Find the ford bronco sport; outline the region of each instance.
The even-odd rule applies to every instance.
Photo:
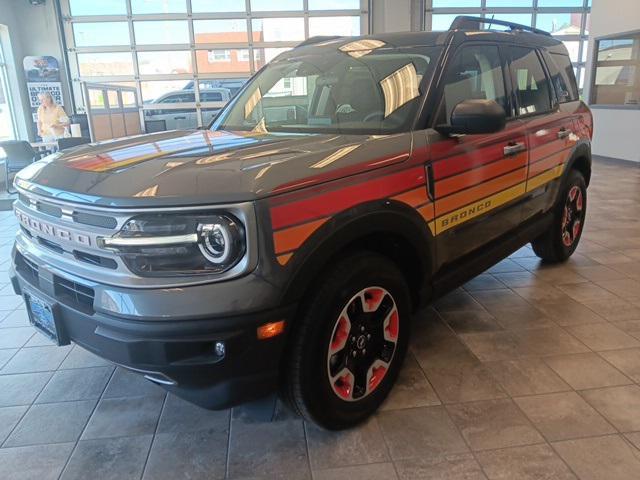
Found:
[[[449,31],[388,34],[354,38],[316,37],[277,57],[251,79],[206,130],[171,131],[108,141],[50,155],[22,171],[14,181],[20,193],[14,209],[21,225],[13,253],[12,283],[17,294],[23,294],[32,324],[59,344],[75,343],[96,354],[140,374],[191,401],[209,408],[222,408],[269,394],[277,389],[299,414],[329,429],[339,429],[358,423],[374,412],[392,388],[407,349],[412,311],[473,277],[531,241],[535,253],[548,263],[565,261],[575,250],[583,229],[591,167],[592,117],[580,99],[568,53],[560,41],[529,27],[493,20],[503,31],[480,28],[485,19],[458,16]]]

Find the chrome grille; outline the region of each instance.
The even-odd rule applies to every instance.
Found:
[[[75,203],[51,197],[47,197],[19,188],[20,199],[13,204],[21,226],[21,232],[16,237],[16,246],[34,258],[49,271],[58,271],[91,282],[122,287],[173,287],[206,283],[226,280],[237,273],[210,276],[158,277],[144,277],[133,274],[116,252],[100,247],[99,239],[112,236],[134,216],[148,213],[181,213],[187,211],[223,210],[231,213],[242,221],[247,231],[249,254],[237,269],[254,269],[257,263],[257,228],[253,204],[249,202],[227,205],[223,204],[156,208],[116,208]],[[60,208],[62,216],[58,218],[44,213],[37,205],[46,205]],[[58,210],[48,209],[53,212]]]
[[[78,224],[93,226],[113,230],[118,227],[118,222],[117,217],[84,211],[80,208],[71,207],[58,205],[53,202],[44,201],[30,196],[20,192],[18,199],[26,207],[37,210],[37,211],[54,218],[68,220]]]

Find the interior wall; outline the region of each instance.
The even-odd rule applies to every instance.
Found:
[[[46,0],[45,5],[33,6],[26,0],[2,0],[0,6],[0,24],[7,25],[11,51],[6,53],[14,58],[7,62],[9,71],[13,103],[16,110],[15,115],[20,138],[35,139],[35,129],[32,122],[25,77],[23,69],[23,57],[28,56],[49,55],[55,57],[60,64],[61,72],[62,92],[66,110],[69,115],[73,112],[64,65],[64,60],[58,32],[58,21],[56,17],[54,0]]]
[[[640,162],[640,140],[637,133],[640,122],[640,108],[609,108],[591,105],[594,121],[594,136],[592,148],[594,154]],[[640,30],[640,0],[592,0],[591,25],[585,83],[585,98],[590,99],[590,90],[594,52],[594,38],[620,33]]]

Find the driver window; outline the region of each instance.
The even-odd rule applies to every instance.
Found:
[[[503,73],[497,46],[493,45],[464,46],[457,52],[445,75],[442,102],[438,111],[436,124],[445,124],[449,122],[454,107],[463,100],[472,99],[481,99],[494,100],[508,112],[506,100]]]

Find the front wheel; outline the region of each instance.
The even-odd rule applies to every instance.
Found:
[[[379,255],[367,252],[353,255],[338,263],[321,278],[316,289],[305,300],[306,307],[294,330],[285,387],[286,400],[304,417],[328,429],[344,429],[361,422],[373,413],[385,399],[395,381],[406,352],[409,334],[410,301],[407,286],[401,273],[393,262]]]
[[[564,261],[570,257],[577,247],[584,227],[586,213],[587,199],[586,183],[582,174],[576,170],[572,170],[569,174],[558,202],[554,209],[554,220],[550,229],[531,243],[535,254],[546,261],[555,263]]]

